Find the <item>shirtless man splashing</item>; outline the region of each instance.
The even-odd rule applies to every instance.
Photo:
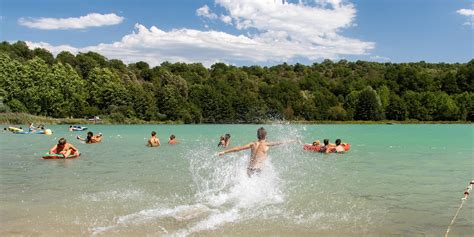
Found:
[[[257,136],[258,140],[246,145],[232,148],[218,153],[219,157],[227,153],[236,152],[244,150],[251,149],[251,156],[249,164],[247,171],[248,176],[250,177],[254,174],[261,172],[265,162],[267,158],[267,152],[271,146],[275,146],[283,144],[292,143],[297,142],[295,141],[269,142],[266,141],[267,131],[262,127],[257,130]]]

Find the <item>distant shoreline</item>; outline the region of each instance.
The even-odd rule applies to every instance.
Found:
[[[106,118],[100,120],[95,122],[80,118],[56,118],[41,116],[37,116],[25,113],[0,113],[0,124],[5,125],[10,125],[27,124],[31,122],[38,124],[51,125],[89,124],[112,125],[117,125],[124,124],[128,125],[135,124],[184,124],[184,121],[147,121],[136,119],[125,119],[121,121],[116,121]],[[319,121],[291,120],[277,121],[268,120],[264,121],[260,121],[258,124],[286,123],[293,124],[384,124],[388,125],[405,124],[473,124],[469,121],[423,121],[413,120],[397,121],[391,120],[369,121],[329,121],[327,120]],[[256,124],[254,123],[225,122],[215,123],[203,122],[202,124]]]

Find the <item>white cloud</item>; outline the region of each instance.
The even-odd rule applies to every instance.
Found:
[[[465,16],[474,16],[474,9],[460,9],[456,12],[458,13]]]
[[[196,14],[199,16],[200,16],[211,19],[216,19],[219,17],[214,13],[212,13],[207,5],[204,5],[204,6],[196,10]]]
[[[135,24],[135,31],[125,36],[120,40],[109,44],[102,44],[81,48],[73,48],[72,52],[96,51],[110,58],[119,58],[128,63],[142,60],[148,62],[152,65],[156,65],[164,61],[201,62],[207,66],[216,62],[239,63],[243,64],[254,63],[277,63],[299,58],[313,60],[325,58],[334,59],[340,58],[344,55],[365,55],[374,47],[374,43],[341,36],[341,30],[353,26],[356,11],[354,5],[336,0],[321,0],[319,5],[309,5],[302,2],[295,4],[279,0],[216,0],[217,4],[226,11],[220,18],[205,5],[197,10],[196,14],[208,18],[231,23],[243,33],[234,34],[213,30],[175,29],[168,31],[161,30],[154,26],[148,28],[140,24]],[[61,49],[71,47],[67,45],[61,46],[54,46],[43,43],[30,43],[30,46],[42,45],[54,53]]]
[[[391,59],[387,57],[376,55],[375,56],[371,56],[370,59],[375,61],[382,62],[387,62],[391,61]]]
[[[459,14],[468,17],[469,19],[468,21],[463,23],[463,25],[467,25],[472,27],[473,29],[474,27],[474,9],[460,9],[456,12]]]
[[[227,24],[232,24],[232,18],[229,16],[225,15],[221,15],[219,18],[221,21]]]
[[[269,45],[285,46],[289,55],[300,56],[306,57],[310,59],[315,59],[324,57],[335,58],[339,55],[344,54],[366,54],[366,52],[374,47],[374,43],[345,37],[340,34],[341,30],[353,26],[356,12],[354,5],[349,3],[344,3],[340,0],[318,0],[316,7],[302,1],[296,4],[280,0],[215,0],[216,4],[222,7],[229,15],[220,19],[226,23],[234,21],[237,28],[241,30],[255,30],[259,32],[251,37],[254,40]],[[300,48],[308,53],[299,54],[294,55],[293,48],[297,49]]]
[[[124,19],[124,18],[113,13],[109,14],[90,13],[84,16],[81,16],[76,18],[72,17],[68,18],[20,18],[17,22],[21,25],[31,28],[46,30],[53,30],[76,29],[82,29],[92,27],[98,27],[102,26],[115,25],[121,23]]]
[[[44,48],[48,50],[53,54],[56,55],[62,51],[68,51],[74,54],[78,53],[79,51],[79,49],[69,45],[64,45],[54,46],[48,43],[42,42],[37,42],[25,41],[25,42],[29,47],[30,48],[34,49],[35,48]]]

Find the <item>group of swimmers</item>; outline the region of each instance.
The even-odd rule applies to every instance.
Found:
[[[35,131],[40,130],[44,131],[45,129],[44,125],[40,125],[35,127],[33,123],[30,123],[29,126],[29,132],[32,133],[37,132]]]
[[[335,140],[335,144],[331,143],[329,143],[329,139],[325,139],[323,140],[323,144],[322,146],[320,140],[317,140],[312,143],[312,146],[317,147],[319,147],[319,152],[322,153],[341,153],[346,151],[344,145],[345,147],[346,143],[342,143],[340,138]]]
[[[250,149],[250,157],[249,164],[247,168],[247,174],[249,177],[261,173],[267,158],[267,154],[270,147],[286,144],[297,143],[297,140],[293,140],[270,142],[266,141],[267,131],[261,126],[257,131],[257,140],[242,146],[237,146],[217,153],[218,156],[222,156],[231,153]],[[324,144],[322,147],[319,140],[313,142],[313,146],[320,146],[323,153],[336,152],[344,152],[344,143],[342,143],[340,139],[336,139],[335,144],[330,144],[328,139],[324,139]],[[66,142],[66,139],[60,138],[57,145],[54,146],[50,151],[50,153],[59,154],[63,154],[65,158],[69,156],[73,150],[78,151],[72,144]],[[153,147],[157,147],[161,145],[155,131],[151,131],[151,137],[148,141],[147,146]],[[226,147],[230,145],[230,134],[224,134],[219,141],[218,147]],[[88,138],[82,139],[78,136],[77,138],[90,143],[94,143],[95,139],[102,138],[101,134],[94,137],[92,132],[88,132]],[[172,134],[169,139],[168,144],[178,144],[175,135]]]
[[[71,143],[67,143],[67,140],[63,137],[58,140],[58,144],[55,145],[50,149],[49,154],[60,154],[64,156],[64,158],[66,158],[74,152],[78,151]],[[93,136],[93,132],[89,131],[88,133],[87,131],[87,136],[84,138],[79,137],[81,136],[77,136],[76,139],[83,141],[87,144],[101,143],[103,137],[102,133],[98,133],[100,134]]]
[[[147,146],[152,147],[159,147],[161,144],[157,136],[155,131],[152,131],[151,133],[151,137],[148,141]],[[168,141],[168,144],[173,145],[177,144],[179,143],[174,134],[171,134]]]
[[[33,126],[35,125],[33,123],[29,123],[28,130],[29,133],[34,133],[38,131],[44,131],[46,130],[44,126],[44,125]],[[5,126],[4,131],[10,130],[9,131],[16,133],[14,132],[22,132],[23,130],[24,129],[20,126],[21,127],[12,127],[6,128]]]

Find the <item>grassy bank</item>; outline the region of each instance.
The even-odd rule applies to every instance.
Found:
[[[85,119],[77,118],[54,118],[42,116],[37,116],[25,113],[0,113],[0,124],[13,124],[11,125],[20,124],[26,124],[30,123],[50,125],[65,124],[128,124],[182,124],[182,121],[147,121],[136,119],[132,119],[126,118],[117,120],[109,118],[103,118],[99,121],[96,122]]]
[[[38,124],[52,125],[59,124],[183,124],[183,121],[147,121],[136,119],[123,118],[121,119],[115,119],[104,117],[99,122],[90,121],[86,119],[72,118],[54,118],[42,116],[37,116],[25,113],[0,113],[0,124],[14,125],[17,124],[27,124],[31,122]],[[468,121],[420,121],[416,120],[396,121],[391,120],[369,121],[309,121],[293,120],[295,121],[287,121],[291,124],[472,124]],[[271,124],[276,122],[268,120],[262,123],[266,124]],[[280,121],[278,122],[285,123],[286,121]]]

